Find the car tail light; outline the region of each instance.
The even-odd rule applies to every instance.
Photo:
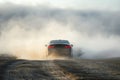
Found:
[[[70,45],[66,45],[65,48],[71,48],[71,46]]]
[[[54,48],[56,46],[50,45],[49,44],[48,48]]]

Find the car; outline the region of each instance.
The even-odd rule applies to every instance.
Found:
[[[71,44],[70,43],[68,40],[51,40],[47,46],[46,44],[48,51],[48,52],[47,56],[51,55],[65,57],[72,57],[72,49],[73,45]]]

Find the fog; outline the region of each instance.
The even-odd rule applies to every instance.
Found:
[[[73,43],[73,52],[75,57],[79,58],[91,58],[89,59],[98,58],[103,58],[120,57],[120,47],[119,43],[120,39],[120,16],[119,11],[95,11],[89,10],[91,11],[80,10],[64,9],[56,8],[45,6],[24,6],[12,4],[3,4],[1,5],[0,6],[0,53],[14,54],[15,55],[19,58],[26,59],[40,59],[46,56],[47,50],[45,46],[50,40],[58,39],[62,39],[69,40],[72,45]],[[79,56],[80,51],[84,52],[82,56]]]

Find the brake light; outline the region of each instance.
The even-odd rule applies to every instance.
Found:
[[[65,48],[71,48],[71,46],[70,45],[66,45]]]
[[[51,45],[49,46],[47,47],[49,48],[54,48],[56,46]]]

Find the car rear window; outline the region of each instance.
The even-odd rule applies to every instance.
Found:
[[[49,42],[51,43],[49,44],[70,44],[68,40],[53,40]]]

